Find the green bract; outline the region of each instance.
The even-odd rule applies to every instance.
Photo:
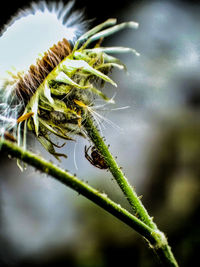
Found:
[[[98,85],[97,81],[107,82],[117,87],[116,83],[107,76],[113,66],[122,69],[126,68],[118,59],[107,54],[109,53],[117,53],[132,52],[137,55],[139,55],[134,49],[121,47],[100,47],[101,39],[126,27],[137,28],[138,24],[134,22],[128,22],[113,26],[117,21],[114,19],[110,19],[95,27],[80,37],[75,44],[71,53],[65,58],[51,71],[38,88],[27,104],[22,116],[29,114],[33,116],[27,116],[27,119],[18,123],[17,144],[26,148],[26,143],[27,129],[33,132],[46,150],[57,158],[65,155],[54,152],[57,145],[52,142],[50,135],[52,134],[67,140],[73,140],[73,135],[84,135],[82,131],[81,126],[87,115],[87,107],[92,105],[93,96],[96,95],[102,98],[106,101],[110,99],[99,90],[96,86]],[[89,44],[94,41],[98,43],[92,48],[88,48]]]

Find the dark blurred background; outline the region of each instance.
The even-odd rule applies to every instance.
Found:
[[[117,92],[115,97],[116,105],[110,106],[99,112],[114,123],[103,123],[102,131],[111,147],[111,152],[119,158],[117,160],[130,181],[136,188],[137,193],[143,196],[142,201],[162,231],[166,233],[180,266],[197,266],[199,260],[200,230],[200,202],[199,198],[200,182],[200,74],[200,1],[107,1],[77,0],[74,7],[85,10],[85,16],[93,26],[111,17],[117,17],[119,22],[133,20],[140,23],[139,30],[126,30],[105,39],[104,45],[134,47],[142,55],[138,57],[130,55],[119,55],[120,59],[127,65],[128,73],[113,71],[112,77],[118,84]],[[14,161],[1,154],[0,169],[0,266],[60,266],[93,267],[125,266],[129,264],[144,267],[158,266],[157,260],[140,236],[127,226],[63,185],[29,167],[22,174]],[[109,195],[112,199],[130,209],[110,174],[94,167],[84,158],[84,145],[88,144],[86,140],[78,139],[76,143],[69,143],[63,149],[68,155],[68,159],[58,164]],[[12,1],[1,8],[0,24],[1,28],[17,10],[28,5],[29,1]],[[49,155],[34,141],[31,149],[52,160]],[[116,89],[106,86],[105,91],[111,98],[115,93]],[[127,105],[128,109],[116,110]]]

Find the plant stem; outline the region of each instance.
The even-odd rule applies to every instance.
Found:
[[[104,194],[102,193],[80,180],[76,177],[69,173],[56,166],[52,163],[45,160],[39,156],[34,154],[29,151],[24,150],[15,144],[11,142],[5,140],[1,140],[1,151],[6,153],[11,156],[21,160],[26,163],[45,173],[50,175],[67,186],[71,188],[84,196],[126,224],[139,233],[148,241],[150,246],[156,253],[164,266],[168,266],[179,267],[175,259],[167,242],[167,240],[164,234],[158,230],[154,230],[139,219],[135,216],[130,213],[119,205],[110,199]]]
[[[126,197],[138,218],[142,221],[152,229],[154,234],[157,235],[157,244],[154,248],[160,259],[162,263],[166,266],[178,266],[178,265],[174,257],[170,247],[164,234],[158,230],[157,226],[149,215],[133,188],[129,183],[127,179],[113,157],[104,141],[95,125],[94,125],[92,117],[88,115],[83,125],[89,137],[103,157],[110,171],[120,187],[122,191]]]
[[[89,185],[68,172],[56,166],[52,163],[47,161],[39,156],[23,149],[15,144],[5,140],[1,140],[1,151],[6,153],[11,156],[23,161],[24,162],[47,174],[48,174],[55,178],[62,183],[76,191],[112,214],[116,217],[130,226],[150,241],[151,243],[155,243],[155,238],[152,234],[152,229],[141,221],[135,216],[130,213],[125,209],[118,204],[109,199],[105,194],[100,192]]]
[[[84,127],[87,132],[88,135],[94,144],[95,146],[104,158],[105,161],[110,171],[120,187],[130,204],[138,218],[140,219],[146,224],[152,228],[152,229],[157,230],[157,226],[156,225],[152,220],[152,219],[147,212],[145,208],[133,188],[129,183],[127,179],[124,175],[121,169],[117,164],[114,158],[110,152],[102,137],[100,135],[98,130],[95,126],[91,117],[87,115],[87,119],[84,122]]]

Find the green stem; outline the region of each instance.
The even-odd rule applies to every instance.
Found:
[[[92,187],[86,183],[80,180],[75,176],[66,171],[63,170],[52,163],[29,151],[24,150],[20,147],[15,144],[5,140],[1,140],[1,151],[6,153],[11,156],[16,158],[28,164],[45,173],[50,175],[62,183],[78,192],[80,194],[84,196],[101,207],[106,210],[125,223],[130,226],[150,241],[150,242],[154,244],[156,239],[152,233],[153,233],[152,229],[141,221],[135,216],[130,213],[125,209],[118,204],[109,199],[105,194],[100,192]]]
[[[120,187],[130,204],[138,218],[142,220],[142,221],[153,229],[157,230],[157,226],[156,225],[152,220],[152,219],[147,212],[145,208],[133,188],[129,183],[127,179],[113,157],[103,139],[100,135],[98,130],[95,126],[91,117],[87,115],[87,119],[84,122],[84,127],[87,132],[88,135],[94,144],[104,158],[107,165],[110,171]]]
[[[170,247],[164,234],[158,230],[157,226],[149,215],[133,188],[129,183],[127,179],[121,170],[121,169],[117,164],[114,158],[110,152],[107,145],[105,143],[98,130],[95,126],[92,118],[88,115],[84,123],[84,127],[89,137],[103,157],[110,171],[120,187],[122,191],[126,197],[138,218],[142,221],[152,229],[154,234],[157,235],[157,244],[154,248],[164,266],[178,266],[178,265],[174,257]]]
[[[130,213],[119,205],[110,199],[104,194],[95,189],[82,181],[81,182],[78,178],[45,160],[39,156],[34,154],[29,151],[25,151],[20,147],[13,143],[5,140],[1,140],[1,151],[6,153],[28,164],[45,173],[50,175],[67,186],[71,188],[84,196],[120,220],[135,230],[143,236],[149,243],[149,244],[159,257],[164,266],[168,266],[179,267],[171,251],[171,249],[167,243],[167,240],[164,234],[158,230],[154,230],[139,219],[135,216]]]

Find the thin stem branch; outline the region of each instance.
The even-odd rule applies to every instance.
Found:
[[[56,166],[52,163],[33,153],[29,151],[24,150],[20,147],[13,143],[6,140],[1,140],[1,151],[28,164],[45,173],[50,175],[62,183],[76,191],[107,211],[134,229],[139,233],[148,239],[151,243],[155,243],[155,239],[152,234],[152,229],[141,221],[135,216],[130,213],[125,209],[118,204],[114,202],[106,196],[106,194],[100,192],[89,185],[68,172]]]
[[[103,157],[110,171],[120,187],[130,204],[137,217],[152,229],[154,234],[158,237],[157,244],[154,248],[159,256],[162,262],[166,266],[178,266],[178,265],[174,257],[170,247],[164,234],[158,230],[157,225],[153,221],[134,190],[123,173],[121,169],[116,162],[115,158],[113,157],[104,141],[95,125],[94,125],[92,117],[88,115],[86,120],[84,122],[84,127],[89,137]]]
[[[152,219],[147,212],[145,208],[133,188],[130,184],[120,168],[116,162],[115,158],[113,157],[98,130],[95,126],[91,117],[89,115],[86,120],[84,122],[84,127],[87,132],[88,135],[96,147],[104,158],[105,161],[110,171],[120,187],[130,204],[138,218],[140,219],[146,224],[151,227],[151,228],[156,230],[157,228],[156,224],[152,221]]]
[[[149,243],[149,244],[159,257],[164,266],[169,266],[178,267],[178,266],[169,246],[168,246],[166,237],[163,233],[158,230],[153,229],[147,225],[135,216],[130,213],[119,205],[110,199],[104,194],[102,193],[80,180],[76,177],[51,163],[45,160],[39,156],[32,153],[32,152],[23,150],[22,148],[11,142],[5,140],[1,140],[1,151],[6,153],[11,156],[21,160],[26,163],[45,173],[50,175],[67,186],[71,188],[84,196],[129,226],[142,235]]]

